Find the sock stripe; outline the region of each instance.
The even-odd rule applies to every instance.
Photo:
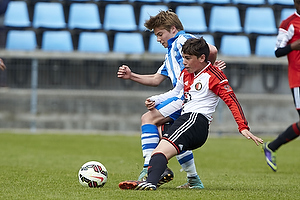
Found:
[[[299,136],[300,135],[300,131],[298,126],[297,123],[294,123],[292,126],[295,133],[296,134]]]

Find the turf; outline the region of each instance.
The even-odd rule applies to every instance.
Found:
[[[206,189],[198,190],[184,189],[180,190],[174,188],[186,181],[185,172],[180,172],[180,167],[175,158],[169,161],[169,167],[176,173],[173,181],[160,187],[157,191],[141,191],[121,190],[117,187],[120,181],[136,179],[141,169],[143,161],[140,146],[140,139],[139,135],[129,136],[100,134],[94,135],[49,134],[28,134],[0,133],[0,199],[111,199],[231,199],[298,199],[300,195],[300,188],[299,184],[300,176],[299,170],[300,166],[299,154],[300,150],[300,141],[296,140],[282,147],[278,153],[278,172],[272,172],[266,164],[261,149],[252,142],[245,139],[241,136],[210,138],[204,146],[194,152],[195,159],[198,172]],[[78,183],[77,173],[81,165],[89,160],[96,160],[104,164],[108,171],[108,181],[103,188],[85,188]],[[263,138],[267,140],[272,138]]]

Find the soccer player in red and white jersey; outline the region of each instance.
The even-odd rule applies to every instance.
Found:
[[[275,53],[276,57],[281,57],[287,55],[288,63],[288,72],[289,86],[290,86],[296,109],[300,117],[300,0],[294,0],[294,5],[296,9],[296,12],[281,22],[278,33]],[[298,122],[294,123],[291,125],[273,141],[264,143],[263,147],[267,163],[274,172],[278,171],[277,170],[276,157],[276,152],[280,146],[289,142],[300,136],[300,122],[298,118]]]
[[[224,101],[231,111],[236,122],[240,133],[248,139],[252,139],[257,145],[264,143],[262,139],[252,134],[249,130],[248,123],[246,119],[241,106],[229,84],[225,74],[219,68],[214,66],[208,61],[209,49],[208,45],[202,36],[201,38],[192,38],[187,40],[182,47],[183,62],[185,69],[181,72],[176,85],[172,90],[163,94],[153,96],[147,99],[145,103],[149,110],[154,109],[156,105],[168,98],[172,97],[184,92],[184,101],[182,111],[180,117],[176,119],[172,125],[163,136],[158,145],[153,152],[149,164],[148,173],[148,177],[146,181],[125,181],[120,183],[119,186],[122,189],[155,190],[161,175],[167,167],[168,160],[173,157],[179,154],[183,151],[196,149],[200,147],[207,141],[209,126],[212,119],[212,113],[214,113],[220,98]]]

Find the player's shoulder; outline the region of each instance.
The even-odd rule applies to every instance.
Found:
[[[195,36],[191,34],[187,33],[182,33],[184,34],[180,34],[177,38],[177,41],[184,42],[189,39],[191,38],[195,38]]]
[[[206,68],[205,72],[210,74],[212,78],[213,77],[219,79],[221,81],[226,80],[227,78],[223,71],[218,67],[214,66],[211,64]]]
[[[298,15],[295,13],[291,15],[282,21],[280,25],[280,28],[284,29],[288,29],[288,27],[292,24],[297,21],[298,22],[300,18],[300,15]]]

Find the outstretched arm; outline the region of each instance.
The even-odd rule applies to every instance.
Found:
[[[132,72],[130,68],[128,66],[124,65],[123,65],[119,67],[119,69],[117,73],[117,77],[120,78],[125,79],[129,79],[133,81],[137,82],[144,85],[151,86],[157,86],[163,81],[166,79],[166,76],[162,75],[158,73],[147,75],[142,75]]]

